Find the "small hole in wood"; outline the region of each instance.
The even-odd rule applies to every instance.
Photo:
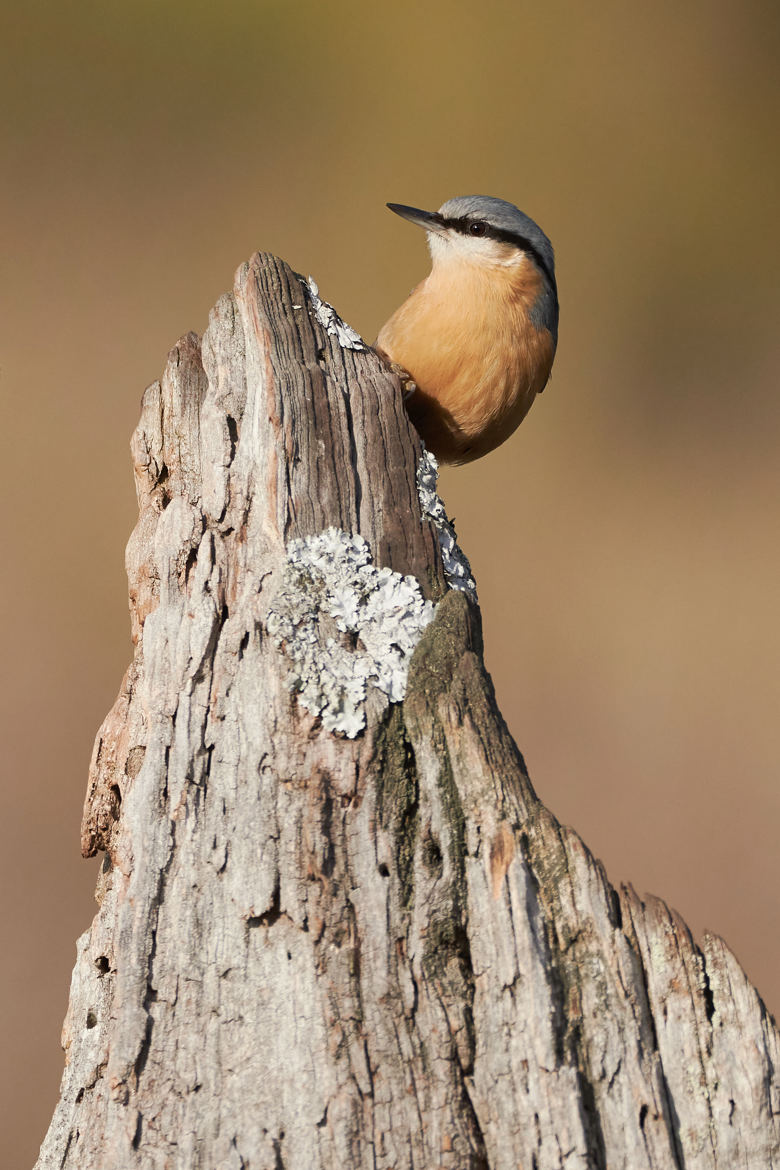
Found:
[[[87,1014],[86,1021],[86,1025],[87,1029],[93,1029],[97,1024],[97,1017],[94,1012],[90,1010]]]
[[[189,581],[191,574],[197,563],[197,548],[192,548],[187,557],[184,568],[184,577],[185,583]]]
[[[426,867],[431,873],[435,873],[441,870],[442,866],[442,852],[438,841],[433,836],[429,835],[423,840],[422,851],[422,856],[423,862]]]
[[[238,428],[236,420],[232,417],[228,415],[226,418],[229,435],[231,443],[230,460],[233,460],[238,439]]]

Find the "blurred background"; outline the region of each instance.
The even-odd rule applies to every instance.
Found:
[[[179,334],[205,328],[209,309],[254,249],[272,250],[318,280],[322,293],[368,340],[428,268],[423,234],[384,209],[387,199],[433,209],[455,194],[484,193],[510,199],[538,220],[556,245],[562,310],[560,345],[552,382],[514,439],[480,463],[444,472],[440,487],[478,578],[488,657],[500,704],[542,798],[604,860],[613,883],[628,881],[671,902],[698,934],[706,927],[726,937],[772,1010],[780,1006],[777,843],[780,820],[778,345],[778,5],[764,2],[522,3],[396,0],[392,5],[277,0],[29,2],[0,17],[1,140],[0,470],[4,479],[2,736],[4,764],[0,891],[6,945],[0,972],[5,1165],[31,1167],[54,1105],[63,1060],[58,1042],[77,936],[90,925],[97,862],[79,859],[79,823],[92,743],[131,656],[122,552],[136,515],[128,446],[144,387],[158,376]]]

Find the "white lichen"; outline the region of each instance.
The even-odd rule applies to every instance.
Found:
[[[331,305],[320,298],[318,285],[310,275],[304,285],[307,289],[312,302],[316,318],[329,335],[335,336],[341,347],[356,350],[367,350],[367,346],[358,333],[349,325],[342,320],[336,311]]]
[[[417,469],[417,487],[422,513],[433,523],[439,541],[445,578],[450,588],[465,592],[472,600],[477,601],[476,585],[468,559],[459,547],[453,523],[448,519],[444,505],[437,492],[438,463],[434,455],[427,450],[423,443],[421,456]]]
[[[324,532],[289,542],[281,585],[267,619],[267,629],[292,666],[286,681],[306,709],[320,718],[325,729],[353,738],[366,726],[365,701],[369,685],[383,692],[391,702],[400,702],[405,696],[410,659],[421,635],[434,616],[435,605],[423,598],[417,579],[374,566],[368,544],[363,538],[332,527]]]

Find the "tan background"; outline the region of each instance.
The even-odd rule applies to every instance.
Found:
[[[90,924],[96,864],[78,858],[78,826],[92,740],[130,658],[122,553],[135,513],[127,445],[143,387],[159,374],[168,348],[190,327],[202,332],[210,307],[254,248],[270,249],[318,279],[324,295],[369,339],[427,267],[422,234],[384,210],[386,199],[432,208],[455,194],[488,193],[510,198],[539,220],[557,248],[562,309],[561,340],[553,381],[514,440],[483,462],[443,475],[442,492],[479,579],[489,665],[502,707],[544,800],[605,860],[613,881],[628,880],[671,901],[697,931],[707,926],[726,936],[772,1008],[780,1004],[776,850],[780,818],[778,358],[777,4],[736,3],[466,4],[459,0],[381,5],[279,0],[86,2],[75,6],[43,1],[16,7],[0,31],[2,211],[0,369],[3,496],[2,861],[3,1165],[31,1166],[55,1100],[62,1059],[58,1044],[76,936]]]

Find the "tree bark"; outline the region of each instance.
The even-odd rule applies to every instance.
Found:
[[[132,446],[140,511],[127,556],[135,654],[116,703],[97,736],[84,815],[83,852],[105,851],[95,920],[80,941],[63,1035],[66,1060],[60,1098],[37,1164],[40,1170],[410,1168],[752,1170],[780,1165],[778,1033],[760,998],[722,940],[709,934],[699,944],[665,903],[614,888],[581,840],[542,807],[500,714],[482,661],[479,611],[472,583],[434,489],[435,472],[404,412],[399,381],[281,261],[258,254],[237,273],[234,292],[218,301],[202,341],[190,333],[171,352],[162,380],[148,388]]]

